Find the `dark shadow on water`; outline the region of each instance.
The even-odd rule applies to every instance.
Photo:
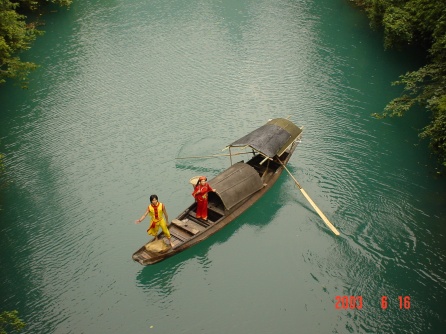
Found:
[[[216,175],[222,172],[225,168],[218,169],[214,168],[204,167],[199,167],[191,165],[189,165],[185,162],[181,163],[177,163],[175,164],[176,168],[180,169],[181,170],[189,170],[195,172],[193,173],[201,174],[212,175]]]

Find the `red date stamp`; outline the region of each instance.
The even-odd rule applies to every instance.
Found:
[[[335,296],[335,308],[338,310],[356,309],[361,310],[363,307],[363,296]],[[404,309],[409,310],[411,306],[411,301],[410,296],[398,296],[397,302],[398,300],[399,309]],[[389,300],[387,296],[382,296],[380,300],[380,305],[381,309],[386,310],[389,306]]]
[[[336,296],[335,299],[335,308],[339,310],[342,309],[362,309],[363,305],[363,300],[362,296]]]
[[[410,309],[411,306],[410,301],[410,296],[398,296],[399,308],[400,309]],[[381,307],[383,310],[387,309],[388,305],[388,297],[386,296],[382,296],[381,299]]]

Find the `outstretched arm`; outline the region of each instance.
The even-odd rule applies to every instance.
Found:
[[[148,209],[147,209],[143,216],[139,219],[135,221],[135,224],[139,224],[142,220],[144,220],[147,215],[148,215],[149,211]]]

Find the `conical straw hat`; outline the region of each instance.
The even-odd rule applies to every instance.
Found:
[[[195,186],[197,183],[200,177],[201,176],[195,176],[193,177],[189,180],[189,184],[190,183]]]

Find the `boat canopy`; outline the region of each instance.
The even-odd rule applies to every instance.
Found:
[[[288,120],[283,118],[278,118],[269,121],[264,125],[241,138],[226,147],[246,147],[248,146],[265,156],[271,158],[275,156],[281,156],[284,151],[296,140],[303,130],[295,125],[295,124]]]
[[[211,187],[216,189],[218,197],[222,200],[224,207],[228,210],[237,204],[262,188],[263,188],[263,183],[257,171],[251,166],[242,162],[240,162],[233,165],[226,170],[208,182],[211,186]],[[209,193],[211,196],[213,193]]]

